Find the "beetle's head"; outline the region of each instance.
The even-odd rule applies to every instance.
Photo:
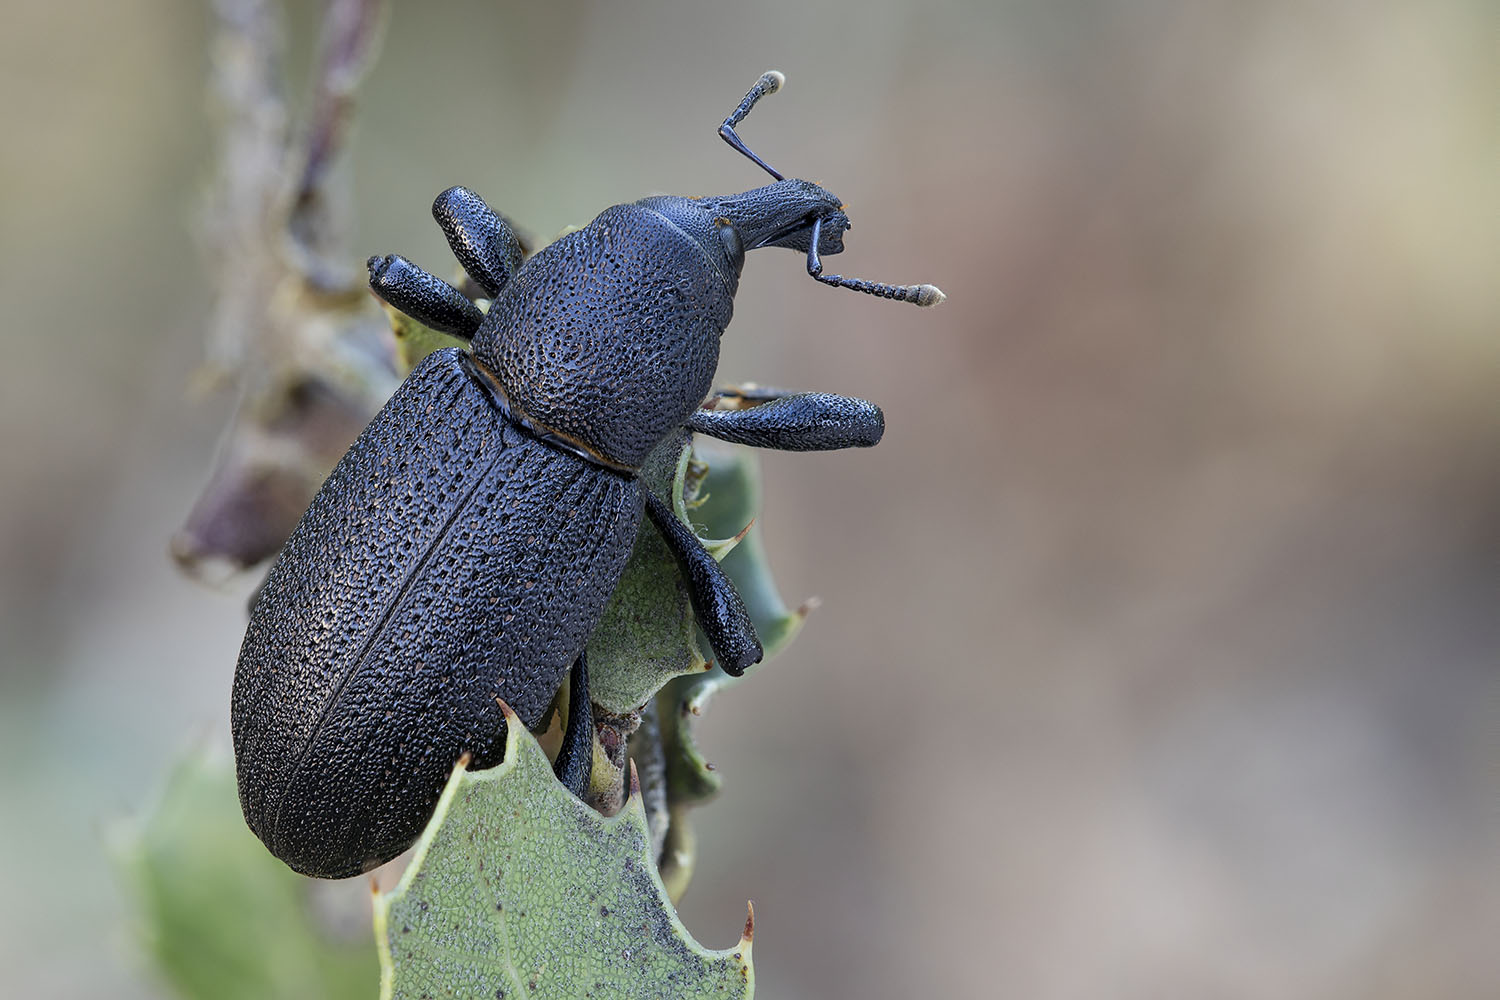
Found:
[[[762,76],[733,113],[720,125],[720,137],[775,177],[775,183],[736,195],[695,199],[714,219],[726,251],[738,269],[745,252],[767,246],[790,248],[806,254],[808,274],[824,283],[928,307],[944,300],[945,296],[935,285],[894,285],[824,274],[820,257],[843,252],[843,233],[852,227],[840,200],[826,189],[805,180],[787,179],[748,148],[733,129],[762,97],[779,89],[785,81],[782,74],[772,70]]]
[[[840,200],[826,189],[805,180],[783,179],[769,185],[736,195],[699,199],[715,218],[725,220],[734,227],[743,252],[770,246],[789,248],[805,254],[809,251],[814,225],[819,224],[818,255],[833,255],[843,251],[842,235],[851,225]]]

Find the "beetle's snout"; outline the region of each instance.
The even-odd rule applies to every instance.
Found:
[[[809,248],[814,222],[822,219],[822,233],[819,239],[819,252],[832,254],[842,251],[842,234],[850,226],[839,199],[830,192],[808,181],[787,179],[742,194],[702,200],[711,212],[731,220],[739,232],[745,251],[770,246],[788,248],[806,252]]]
[[[852,228],[852,223],[841,209],[823,217],[819,238],[818,253],[822,255],[837,254],[843,252],[843,233]],[[805,251],[810,241],[810,236],[807,236],[794,248]]]
[[[818,252],[819,256],[839,254],[844,250],[843,233],[853,227],[844,211],[835,209],[827,212],[809,211],[782,231],[751,246],[773,246],[796,250],[800,253],[806,253],[810,248],[815,223],[821,223],[818,227]]]

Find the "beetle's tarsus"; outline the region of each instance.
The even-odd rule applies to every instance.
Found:
[[[582,798],[591,780],[594,734],[592,704],[589,693],[586,654],[581,651],[571,670],[568,715],[562,745],[554,765],[555,776],[577,797]]]

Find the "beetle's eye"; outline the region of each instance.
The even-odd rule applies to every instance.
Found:
[[[732,260],[742,256],[742,248],[738,232],[733,225],[726,224],[719,227],[718,232],[725,251]]]

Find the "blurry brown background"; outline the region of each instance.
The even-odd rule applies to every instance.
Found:
[[[754,896],[762,997],[1461,997],[1490,995],[1500,977],[1496,738],[1500,730],[1500,261],[1494,8],[1482,3],[700,3],[401,4],[364,95],[354,149],[362,252],[399,250],[440,270],[449,258],[426,205],[443,186],[467,183],[541,236],[650,191],[740,191],[765,179],[712,132],[760,71],[775,65],[789,81],[745,126],[749,144],[782,170],[826,183],[848,202],[855,227],[835,270],[882,281],[936,281],[951,300],[931,313],[817,286],[787,252],[750,257],[720,375],[857,394],[882,403],[890,429],[878,451],[824,456],[766,455],[765,533],[787,597],[825,599],[791,652],[713,706],[703,736],[727,783],[724,798],[700,813],[701,862],[682,915],[702,941],[729,944]],[[128,912],[100,845],[107,821],[148,799],[170,760],[196,737],[222,743],[248,578],[219,593],[178,577],[164,549],[206,474],[231,399],[189,394],[211,303],[190,228],[212,149],[204,107],[207,13],[190,0],[9,1],[0,38],[0,292],[4,485],[0,498],[0,987],[8,996],[157,996],[125,930]],[[290,68],[305,68],[316,11],[297,7]]]

